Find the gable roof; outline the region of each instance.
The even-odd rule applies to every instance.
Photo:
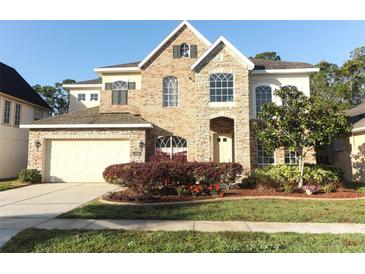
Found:
[[[95,79],[80,81],[73,84],[100,84],[102,83],[102,79],[100,78],[96,78],[98,79]]]
[[[138,61],[134,62],[126,63],[114,65],[102,67],[99,68],[115,68],[130,67],[138,67],[138,66],[141,61]]]
[[[365,102],[363,103],[362,103],[346,111],[346,114],[351,117],[357,116],[365,114]]]
[[[184,21],[179,24],[160,44],[153,50],[139,63],[138,67],[141,68],[142,68],[144,64],[152,58],[156,52],[168,42],[181,28],[185,26],[188,28],[199,38],[208,46],[212,45],[211,44],[203,35],[188,22],[184,20]]]
[[[74,128],[78,127],[83,128],[109,128],[107,127],[114,128],[141,127],[139,128],[148,127],[152,127],[152,125],[148,122],[139,116],[136,116],[129,113],[99,113],[99,107],[93,107],[85,110],[75,111],[67,113],[62,115],[56,116],[34,121],[28,124],[22,124],[21,127],[26,128]]]
[[[33,104],[47,109],[51,110],[51,108],[42,98],[24,79],[15,69],[1,62],[0,63],[0,91],[11,96]]]
[[[253,70],[255,66],[253,62],[248,58],[244,55],[234,46],[226,39],[222,36],[220,36],[194,63],[191,67],[192,71],[193,70],[210,54],[218,45],[222,43],[226,46],[246,64],[249,70]]]

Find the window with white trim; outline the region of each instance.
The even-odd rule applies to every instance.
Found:
[[[34,120],[39,120],[43,118],[43,111],[41,109],[35,108],[34,109]]]
[[[258,165],[260,166],[274,164],[274,152],[270,153],[266,152],[264,146],[257,138],[257,155]]]
[[[210,86],[210,102],[233,102],[234,91],[233,82],[233,74],[227,73],[218,73],[214,74],[211,74],[209,78]]]
[[[188,44],[184,43],[180,45],[180,57],[190,57],[190,48]]]
[[[98,101],[98,94],[96,93],[91,93],[90,96],[90,101]]]
[[[19,104],[15,104],[15,111],[14,124],[18,126],[19,126],[21,117],[21,105]]]
[[[77,96],[78,103],[79,102],[87,100],[86,99],[86,95],[83,93],[79,93]]]
[[[11,106],[11,102],[7,100],[5,100],[4,103],[3,121],[4,124],[10,124],[10,120]]]
[[[186,139],[183,138],[178,136],[161,136],[156,139],[155,147],[155,151],[156,155],[162,154],[163,155],[167,155],[170,159],[174,159],[175,157],[179,157],[179,159],[187,159],[187,143]]]
[[[128,83],[124,81],[117,81],[112,83],[112,104],[115,105],[123,105],[128,104]]]
[[[299,155],[298,151],[293,152],[287,149],[285,149],[285,164],[290,164],[295,165],[299,163]]]
[[[255,92],[256,100],[255,105],[256,103],[256,114],[259,113],[261,108],[264,104],[272,102],[272,90],[270,86],[267,86],[264,85],[256,87]]]
[[[173,76],[163,77],[163,107],[177,107],[179,103],[178,100],[179,99],[178,82],[177,78]]]

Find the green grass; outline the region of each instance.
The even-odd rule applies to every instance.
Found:
[[[0,182],[0,191],[4,191],[7,190],[21,187],[26,186],[27,186],[31,183],[21,182],[16,179],[18,178],[10,178],[8,179],[1,179]]]
[[[348,189],[350,189],[361,193],[365,193],[365,185],[364,183],[352,182],[348,182],[350,183],[345,183],[344,186],[345,187]]]
[[[64,214],[58,217],[65,218],[106,219],[148,219],[181,220],[207,220],[222,221],[233,220],[256,221],[281,222],[316,222],[327,223],[334,222],[357,223],[365,223],[365,200],[349,201],[327,201],[295,200],[276,200],[272,199],[262,200],[259,199],[247,200],[242,199],[233,201],[222,201],[203,203],[198,203],[171,205],[143,205],[139,206],[123,205],[109,205],[94,201]]]
[[[183,231],[179,232],[167,232],[159,231],[155,232],[137,231],[109,230],[90,231],[84,230],[51,230],[27,229],[19,233],[4,245],[0,251],[5,252],[64,252],[68,253],[85,252],[203,252],[365,252],[365,235],[357,234],[342,234],[338,235],[328,234],[312,234],[278,233],[271,234],[265,233],[239,232],[221,232],[215,233]]]

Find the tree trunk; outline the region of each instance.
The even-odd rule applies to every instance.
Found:
[[[299,157],[298,166],[300,174],[300,180],[299,178],[298,188],[302,188],[303,186],[303,177],[304,171],[305,155],[303,153],[303,149],[299,149],[298,154],[299,152],[298,159]]]

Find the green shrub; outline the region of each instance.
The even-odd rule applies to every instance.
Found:
[[[297,186],[297,184],[293,182],[286,182],[288,183],[284,183],[282,187],[284,192],[290,194],[292,194]]]
[[[322,187],[322,190],[326,193],[336,192],[338,187],[338,184],[334,183],[330,183]]]
[[[255,169],[251,175],[251,179],[257,186],[277,189],[286,187],[284,188],[290,189],[290,187],[284,185],[289,184],[297,185],[301,176],[297,165],[271,165]],[[339,185],[343,180],[343,173],[341,170],[331,166],[321,165],[317,165],[309,164],[304,167],[304,184],[316,184],[322,186],[324,186],[330,183]]]
[[[24,169],[22,170],[21,170],[18,176],[18,179],[22,182],[39,183],[40,183],[42,179],[42,175],[41,175],[40,171],[39,171],[35,169]]]

